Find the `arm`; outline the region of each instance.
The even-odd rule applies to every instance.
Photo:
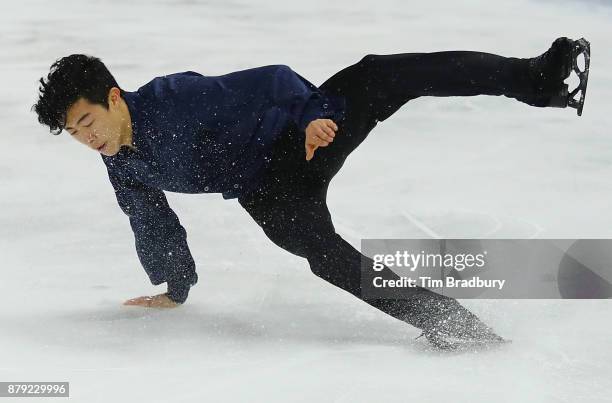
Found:
[[[316,119],[332,118],[340,119],[343,111],[343,106],[338,105],[335,109],[329,97],[325,96],[319,89],[295,72],[290,67],[283,65],[264,66],[264,69],[269,69],[271,74],[271,81],[267,87],[267,100],[272,106],[276,106],[289,115],[295,122],[301,131],[305,131],[309,124]]]
[[[326,147],[332,142],[338,129],[336,122],[344,118],[345,98],[328,96],[324,94],[314,85],[285,65],[269,65],[240,72],[232,73],[223,76],[224,87],[230,89],[230,93],[237,93],[231,89],[243,88],[251,93],[251,97],[255,94],[255,103],[260,105],[262,109],[277,108],[290,117],[296,124],[300,131],[305,133],[305,153],[306,160],[311,160],[317,147]],[[252,83],[248,86],[246,82]]]
[[[317,88],[285,65],[279,65],[275,73],[271,88],[271,100],[277,105],[284,109],[293,119],[297,124],[301,131],[305,132],[305,157],[308,161],[312,159],[317,147],[327,147],[334,139],[338,126],[331,118],[340,119],[343,113],[344,105],[332,107],[329,100],[319,92]]]
[[[135,239],[135,245],[138,257],[152,284],[156,285],[166,282],[168,287],[166,295],[173,302],[181,304],[187,299],[190,287],[197,283],[198,278],[195,269],[195,264],[188,247],[186,239],[186,232],[176,215],[168,204],[164,192],[128,178],[122,178],[107,168],[109,177],[114,189],[119,206],[128,217]]]
[[[306,159],[311,159],[316,147],[330,145],[338,128],[335,122],[344,119],[346,104],[344,96],[334,96],[326,94],[285,65],[269,65],[234,72],[219,76],[208,77],[192,71],[175,74],[156,79],[147,91],[145,95],[154,98],[159,91],[171,94],[173,113],[184,114],[184,119],[219,133],[224,133],[240,141],[244,141],[262,120],[266,121],[269,128],[273,127],[273,119],[266,120],[265,117],[273,117],[278,120],[279,116],[284,116],[283,120],[291,119],[301,131],[305,133]]]
[[[343,119],[346,100],[341,96],[328,96],[311,83],[285,65],[269,65],[229,73],[219,76],[206,76],[190,71],[166,77],[162,82],[166,91],[173,91],[180,104],[187,105],[191,117],[207,127],[228,129],[235,126],[235,130],[244,129],[243,124],[263,115],[274,108],[289,116],[303,132],[312,120],[324,118]]]

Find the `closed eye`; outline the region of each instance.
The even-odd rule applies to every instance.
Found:
[[[89,124],[83,127],[90,127],[93,123],[96,120],[91,120],[93,121]],[[70,134],[74,136],[78,131],[75,130],[74,132],[70,133]]]

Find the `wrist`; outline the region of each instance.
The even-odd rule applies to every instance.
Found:
[[[170,300],[178,304],[183,304],[186,300],[188,296],[189,289],[183,290],[178,289],[168,286],[168,290],[165,294]]]
[[[193,273],[193,277],[188,281],[181,277],[182,282],[175,279],[169,279],[167,282],[167,290],[166,294],[168,298],[177,303],[180,304],[184,303],[188,297],[189,291],[192,285],[197,284],[197,274]]]

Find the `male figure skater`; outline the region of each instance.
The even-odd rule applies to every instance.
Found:
[[[473,51],[369,55],[334,75],[318,88],[285,65],[269,65],[211,77],[189,71],[157,77],[132,93],[121,89],[100,59],[78,53],[59,59],[52,65],[46,81],[41,77],[38,102],[33,106],[39,121],[57,135],[63,130],[102,156],[120,208],[129,217],[138,257],[153,284],[167,283],[167,293],[128,300],[124,304],[166,308],[184,303],[198,278],[187,242],[185,229],[167,202],[163,191],[188,193],[219,192],[226,199],[236,198],[272,241],[289,252],[307,259],[313,273],[373,306],[420,329],[431,343],[442,348],[453,346],[453,341],[487,342],[503,340],[455,300],[416,286],[395,298],[371,299],[361,294],[361,259],[369,260],[337,234],[325,201],[329,183],[349,155],[379,122],[385,120],[409,100],[424,96],[504,95],[534,106],[576,107],[581,114],[583,100],[575,101],[563,81],[568,77],[579,53],[588,54],[588,41],[563,38],[556,39],[550,49],[536,58],[520,59]],[[388,278],[398,278],[388,267],[381,274]],[[584,95],[586,78],[579,88]]]

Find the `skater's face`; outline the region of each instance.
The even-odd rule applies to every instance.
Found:
[[[131,129],[131,122],[127,106],[121,97],[119,88],[114,87],[109,91],[108,100],[109,107],[107,110],[103,105],[90,103],[87,99],[81,98],[67,109],[65,128],[73,138],[95,151],[110,157],[116,154],[125,141],[127,132]]]

